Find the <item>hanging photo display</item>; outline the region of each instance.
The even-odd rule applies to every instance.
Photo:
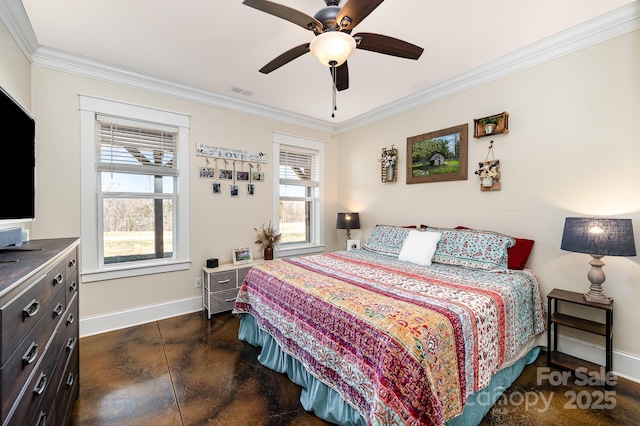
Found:
[[[267,155],[260,152],[252,152],[200,144],[196,144],[196,156],[205,157],[205,167],[199,167],[199,177],[204,178],[217,180],[212,183],[212,194],[220,194],[223,192],[222,183],[218,181],[230,181],[229,190],[230,196],[235,198],[240,196],[240,189],[238,183],[243,182],[247,183],[246,195],[251,196],[255,195],[255,187],[254,182],[265,182],[265,174],[261,168],[261,164],[267,164]]]

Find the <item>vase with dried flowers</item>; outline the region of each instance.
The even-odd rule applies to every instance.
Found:
[[[395,169],[398,158],[398,150],[392,144],[390,149],[388,149],[385,147],[382,148],[381,157],[379,160],[382,166],[382,182],[391,182],[395,181]]]
[[[253,228],[256,232],[256,239],[255,244],[259,245],[263,251],[263,256],[265,260],[273,260],[273,251],[277,249],[277,246],[281,240],[281,235],[276,228],[272,225],[271,220],[268,225],[262,224],[261,229]]]
[[[499,160],[492,160],[492,161],[479,162],[479,169],[475,171],[475,174],[479,175],[480,178],[484,187],[492,187],[494,179],[498,177],[499,173],[499,169],[500,165]]]

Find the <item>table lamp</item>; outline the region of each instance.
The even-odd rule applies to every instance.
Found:
[[[339,229],[346,229],[347,235],[347,240],[351,239],[350,234],[350,229],[360,229],[359,217],[359,213],[338,213],[337,219],[337,223],[336,228]]]
[[[591,268],[587,275],[591,284],[589,290],[585,295],[586,301],[604,304],[611,304],[612,299],[605,296],[602,290],[602,284],[605,280],[605,275],[602,269],[604,263],[601,259],[605,256],[636,256],[636,250],[631,219],[612,219],[567,217],[565,222],[561,246],[562,250],[589,254],[593,257],[590,262]]]

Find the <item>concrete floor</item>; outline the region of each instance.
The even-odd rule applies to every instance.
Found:
[[[269,370],[256,360],[260,350],[237,339],[239,319],[227,313],[216,315],[209,321],[200,312],[80,339],[80,396],[75,406],[71,422],[72,426],[99,425],[251,425],[328,425],[303,409],[299,403],[300,388],[283,375]],[[607,394],[603,387],[576,386],[577,377],[570,377],[565,384],[550,383],[546,378],[545,357],[544,351],[534,364],[527,366],[519,379],[512,385],[482,421],[481,425],[640,425],[640,384],[621,379]]]

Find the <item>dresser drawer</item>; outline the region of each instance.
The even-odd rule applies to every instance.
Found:
[[[210,313],[217,313],[232,310],[239,288],[234,289],[226,290],[210,294]]]
[[[2,328],[2,352],[1,361],[3,366],[25,337],[45,314],[45,309],[63,286],[65,273],[65,264],[61,261],[46,273],[36,280],[24,291],[0,308]]]
[[[210,279],[210,284],[211,288],[209,290],[212,292],[235,288],[237,285],[236,270],[230,270],[232,271],[218,272],[220,273],[211,274]]]
[[[57,424],[62,425],[67,425],[72,413],[73,402],[77,400],[79,393],[79,348],[76,346],[70,356],[67,365],[63,372],[62,381],[57,391],[57,405],[56,410]]]
[[[78,265],[77,248],[71,251],[67,256],[65,260],[66,270],[66,276],[69,277],[78,269]]]
[[[78,296],[75,296],[72,300],[67,310],[64,314],[62,321],[60,324],[55,338],[56,340],[55,346],[59,348],[59,357],[62,363],[65,364],[68,357],[74,347],[78,345],[79,327],[79,322],[77,317],[78,309]]]
[[[47,414],[47,424],[55,424],[50,413],[53,402],[56,397],[56,384],[52,381],[58,367],[56,360],[56,350],[48,350],[43,355],[42,359],[36,366],[34,373],[25,388],[22,397],[17,402],[16,408],[11,419],[12,424],[21,425],[35,424],[39,411],[43,411]]]
[[[18,395],[34,369],[45,355],[46,350],[51,340],[55,340],[53,333],[64,312],[64,299],[65,295],[63,291],[59,291],[54,299],[47,307],[43,308],[44,315],[20,345],[15,353],[2,368],[1,375],[2,412],[3,418],[8,414],[13,402]],[[53,352],[52,356],[57,358],[57,351],[47,351],[46,353]]]
[[[67,279],[65,284],[66,292],[66,303],[68,307],[73,297],[78,293],[79,287],[78,274],[77,270],[73,270]]]

